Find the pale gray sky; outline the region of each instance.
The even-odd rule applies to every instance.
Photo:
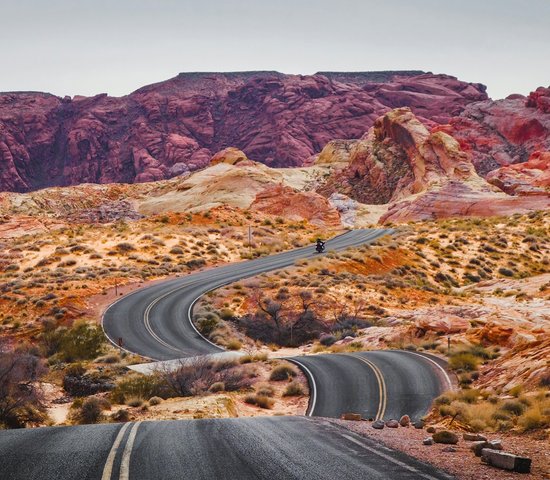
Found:
[[[464,80],[485,83],[492,98],[501,98],[511,93],[527,93],[538,86],[550,84],[550,0],[230,0],[0,0],[0,91],[21,90],[47,91],[59,95],[90,95],[103,92],[118,96],[126,94],[144,85],[164,80],[184,71],[278,70],[282,72],[310,74],[320,70],[353,71],[415,69],[452,74]]]

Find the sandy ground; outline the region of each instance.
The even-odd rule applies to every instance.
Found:
[[[355,422],[339,420],[330,420],[355,432],[378,441],[386,446],[406,453],[425,462],[433,465],[455,476],[460,480],[514,480],[518,479],[541,480],[550,480],[550,444],[548,439],[540,440],[525,434],[521,435],[512,433],[486,435],[489,440],[502,439],[504,450],[511,453],[531,458],[533,461],[531,474],[520,474],[498,469],[482,464],[480,458],[475,456],[469,449],[471,442],[467,442],[461,439],[455,447],[457,452],[443,452],[447,445],[437,444],[426,446],[422,444],[422,440],[430,435],[424,430],[419,430],[412,427],[406,428],[377,430],[372,428],[370,422]]]

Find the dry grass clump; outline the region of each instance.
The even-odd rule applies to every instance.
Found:
[[[503,398],[492,396],[486,392],[472,389],[467,389],[457,392],[447,392],[436,399],[435,404],[439,415],[443,417],[454,417],[474,431],[506,431],[511,430],[526,431],[550,427],[550,392],[546,390],[541,390],[530,395],[523,395],[517,399]]]
[[[289,365],[285,364],[280,364],[273,368],[273,370],[271,371],[269,379],[273,381],[281,381],[288,380],[296,376],[297,372],[295,368]]]
[[[288,385],[283,393],[283,396],[301,396],[304,394],[304,390],[302,385],[298,382],[294,381]]]
[[[256,406],[260,408],[267,409],[272,409],[275,402],[272,398],[265,396],[254,394],[249,394],[244,397],[245,403]]]

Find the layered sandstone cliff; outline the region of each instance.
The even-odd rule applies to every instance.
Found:
[[[462,82],[453,77],[419,72],[327,73],[309,76],[286,75],[275,72],[181,74],[170,80],[142,88],[125,97],[115,98],[102,94],[92,97],[61,98],[43,93],[0,93],[0,191],[28,191],[50,186],[74,185],[79,183],[144,182],[165,179],[207,166],[214,153],[230,146],[243,150],[248,157],[271,166],[294,166],[303,164],[333,138],[359,138],[379,115],[394,107],[409,106],[419,115],[434,123],[445,123],[458,114],[470,103],[487,99],[483,85]]]

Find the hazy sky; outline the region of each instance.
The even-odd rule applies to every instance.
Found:
[[[526,94],[538,86],[550,84],[550,0],[231,0],[0,0],[0,91],[21,90],[47,91],[58,95],[93,94],[104,92],[117,96],[127,94],[141,86],[167,79],[185,71],[277,70],[282,72],[310,74],[322,70],[352,71],[414,69],[452,74],[464,80],[485,83],[492,98],[501,98],[514,92]]]

